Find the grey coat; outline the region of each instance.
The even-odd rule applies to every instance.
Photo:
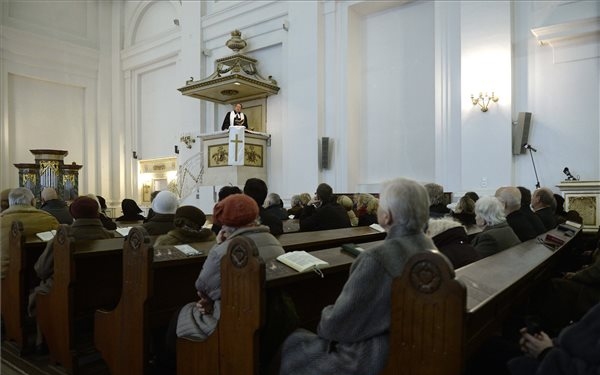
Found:
[[[214,310],[213,314],[202,314],[196,307],[196,302],[190,303],[184,306],[180,311],[177,324],[177,337],[189,337],[200,340],[204,340],[213,332],[217,325],[220,314],[221,284],[220,265],[221,259],[227,252],[227,248],[231,239],[241,235],[249,238],[255,242],[260,255],[265,262],[285,252],[278,240],[269,233],[269,227],[265,226],[256,226],[240,228],[233,232],[224,243],[215,245],[210,251],[195,284],[197,290],[206,293],[214,302]]]
[[[487,226],[472,240],[472,244],[482,258],[484,258],[521,243],[521,242],[513,230],[505,220],[504,222],[491,226]]]
[[[401,275],[406,261],[414,254],[436,248],[431,240],[422,233],[407,233],[395,227],[390,230],[384,243],[377,247],[365,251],[355,260],[350,270],[349,278],[334,305],[327,306],[323,310],[317,334],[304,330],[297,330],[288,337],[283,344],[280,374],[284,375],[354,374],[361,375],[378,374],[387,362],[389,347],[389,332],[391,309],[391,288],[393,279]]]

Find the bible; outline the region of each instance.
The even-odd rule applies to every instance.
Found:
[[[299,272],[304,272],[308,270],[317,269],[327,267],[329,263],[318,258],[310,254],[305,251],[293,251],[281,255],[276,258],[280,262],[294,269]]]
[[[344,244],[341,246],[343,251],[355,257],[356,257],[362,253],[365,249],[356,245],[352,243],[347,243],[349,244]]]

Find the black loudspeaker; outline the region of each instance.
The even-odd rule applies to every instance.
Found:
[[[526,152],[526,150],[523,146],[528,143],[528,139],[530,128],[532,114],[529,112],[519,112],[517,123],[514,123],[512,131],[512,151],[513,155],[517,155],[522,154]]]
[[[322,169],[328,169],[330,164],[329,151],[330,147],[329,143],[330,143],[329,137],[322,137],[321,139],[321,143],[320,147],[321,151],[321,156],[320,165]]]

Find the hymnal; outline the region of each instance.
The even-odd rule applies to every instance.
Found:
[[[293,251],[281,255],[276,258],[277,260],[298,271],[298,272],[302,272],[313,269],[327,267],[329,263],[318,258],[310,254],[305,251]]]

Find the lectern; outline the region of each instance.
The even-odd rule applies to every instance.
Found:
[[[225,131],[199,136],[202,142],[204,173],[202,179],[202,185],[244,185],[248,178],[259,178],[267,182],[267,171],[266,167],[267,153],[267,147],[270,140],[269,134],[246,130],[244,133],[245,141],[243,151],[243,165],[231,165],[229,158],[229,151],[230,145],[229,132]]]
[[[557,185],[557,186],[564,195],[566,205],[565,210],[576,210],[583,219],[583,232],[596,232],[600,223],[600,181],[575,181],[564,181]]]

